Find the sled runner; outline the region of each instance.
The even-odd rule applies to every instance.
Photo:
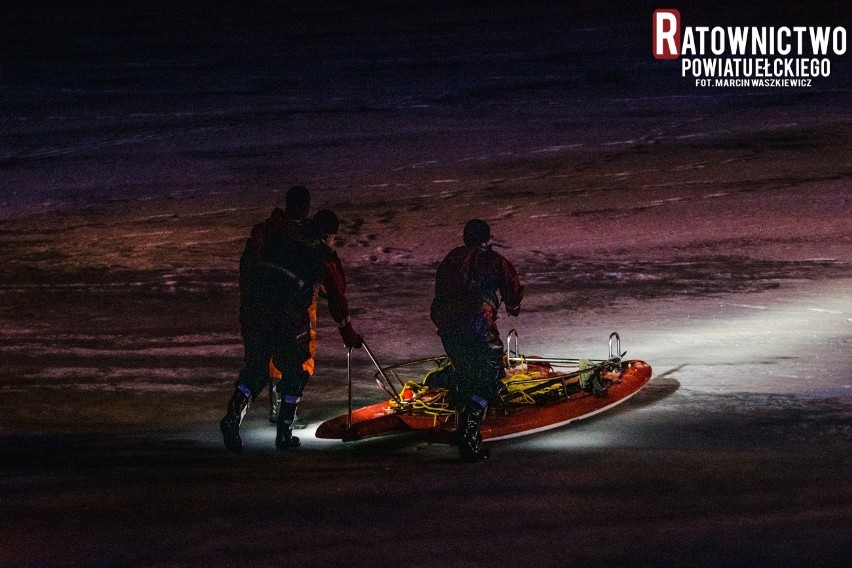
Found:
[[[605,411],[625,401],[641,389],[651,378],[652,370],[649,364],[640,360],[623,360],[618,333],[611,333],[609,340],[609,357],[604,360],[571,359],[524,356],[518,352],[518,333],[513,329],[509,334],[504,362],[506,376],[500,401],[490,406],[480,429],[483,440],[495,440],[531,434],[555,428]],[[452,367],[444,355],[381,367],[365,343],[364,348],[378,369],[375,378],[380,387],[390,396],[389,400],[358,409],[352,409],[351,363],[349,377],[349,412],[322,423],[315,434],[319,438],[352,441],[379,436],[423,430],[428,442],[453,443],[456,426],[456,412],[452,400]]]

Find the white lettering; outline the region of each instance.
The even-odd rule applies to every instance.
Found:
[[[803,55],[803,35],[807,30],[807,28],[802,26],[797,26],[792,29],[797,34],[797,49],[796,53],[799,55]]]
[[[766,55],[766,47],[767,43],[766,36],[766,28],[764,27],[760,28],[760,33],[757,33],[758,28],[754,27],[752,29],[752,53],[757,54]]]
[[[709,31],[709,27],[704,26],[700,26],[695,28],[699,35],[699,54],[703,55],[706,53],[705,42],[705,34]]]
[[[748,34],[748,28],[740,27],[728,27],[728,39],[730,46],[732,55],[741,55],[745,54]]]
[[[682,48],[681,55],[697,55],[696,51],[694,38],[693,33],[691,27],[686,27],[684,31],[682,42]]]
[[[716,55],[722,55],[725,51],[725,30],[720,27],[714,27],[711,32],[711,51]]]
[[[829,42],[830,28],[826,27],[825,28],[811,27],[810,32],[812,51],[813,55],[824,55],[827,53]]]
[[[675,37],[677,32],[677,19],[674,14],[667,12],[656,12],[656,37],[657,43],[655,47],[656,53],[676,53]],[[667,43],[667,48],[663,48],[663,42]]]
[[[842,55],[846,53],[847,42],[846,29],[842,27],[838,27],[834,29],[832,36],[833,50],[836,55]]]
[[[712,76],[717,74],[717,67],[719,67],[719,60],[715,59],[703,59],[704,70],[704,74]]]
[[[778,34],[777,49],[778,53],[782,55],[786,55],[790,53],[791,48],[789,42],[785,42],[782,38],[782,36],[790,37],[791,33],[790,29],[786,27],[782,27],[778,29]]]

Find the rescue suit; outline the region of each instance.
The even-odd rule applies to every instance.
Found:
[[[484,417],[488,404],[497,399],[502,385],[501,379],[505,376],[503,364],[503,345],[496,323],[501,301],[510,315],[519,314],[523,291],[516,269],[507,259],[492,250],[485,242],[456,247],[446,256],[437,269],[434,299],[431,306],[431,319],[435,324],[445,350],[455,370],[455,381],[451,390],[455,404],[462,410],[458,434],[460,450],[464,459],[478,459],[480,450],[479,424]]]
[[[243,414],[266,384],[273,369],[282,374],[276,390],[282,397],[276,446],[281,449],[298,445],[298,439],[292,436],[292,425],[302,392],[314,368],[313,356],[316,344],[315,317],[316,294],[321,290],[327,298],[330,314],[341,327],[341,335],[346,327],[350,331],[348,304],[345,295],[346,282],[339,257],[324,240],[308,237],[302,221],[273,213],[273,217],[253,231],[240,262],[240,322],[245,350],[244,367],[240,372],[227,414],[220,425],[228,449],[237,453],[243,450],[238,428]]]

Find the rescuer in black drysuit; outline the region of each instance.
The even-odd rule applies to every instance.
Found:
[[[508,260],[491,249],[489,242],[491,238],[490,227],[485,221],[474,219],[465,224],[463,235],[464,245],[449,252],[437,269],[435,285],[435,297],[431,306],[431,317],[436,326],[446,353],[455,371],[452,397],[460,415],[456,439],[462,459],[472,461],[488,458],[489,453],[482,445],[480,425],[485,416],[488,405],[498,398],[505,373],[503,362],[503,345],[496,324],[499,305],[504,302],[508,315],[519,315],[523,292],[517,272]]]
[[[240,453],[243,449],[239,428],[242,416],[267,383],[270,359],[282,376],[276,389],[282,394],[282,401],[277,423],[276,446],[279,450],[299,446],[299,439],[292,435],[292,426],[303,389],[313,369],[311,309],[317,292],[324,294],[328,301],[329,313],[338,324],[345,346],[355,348],[362,346],[362,339],[352,328],[345,291],[346,283],[340,259],[326,241],[338,231],[339,221],[333,211],[321,210],[305,225],[297,221],[300,208],[292,213],[274,217],[263,232],[262,246],[258,248],[250,240],[241,259],[240,291],[241,295],[240,321],[245,351],[244,362],[225,416],[220,423],[225,445],[231,452]]]
[[[310,192],[305,186],[293,186],[285,194],[284,211],[277,203],[268,219],[254,226],[240,259],[240,289],[241,295],[240,318],[244,341],[247,335],[252,336],[252,328],[259,317],[255,312],[263,308],[253,298],[255,287],[253,281],[254,269],[267,253],[267,245],[271,233],[281,231],[292,236],[299,236],[304,232],[310,207]],[[282,396],[276,387],[282,375],[270,360],[268,385],[270,405],[269,420],[273,423],[277,422]],[[315,331],[316,307],[315,302],[309,309],[312,322],[312,332],[311,355],[315,351],[316,343]],[[313,359],[311,359],[308,371],[313,372]]]

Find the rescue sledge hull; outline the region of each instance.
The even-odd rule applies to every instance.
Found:
[[[491,406],[481,427],[483,440],[497,440],[532,434],[559,427],[603,412],[627,400],[639,391],[651,379],[652,371],[650,364],[640,360],[623,361],[623,371],[605,374],[601,378],[612,381],[602,395],[597,396],[585,390],[570,395],[559,401],[541,405]],[[352,441],[386,435],[417,431],[424,431],[427,441],[439,443],[452,443],[455,420],[453,415],[436,416],[419,413],[409,408],[401,407],[389,400],[352,411],[351,418],[348,413],[322,423],[315,434],[319,438]]]

